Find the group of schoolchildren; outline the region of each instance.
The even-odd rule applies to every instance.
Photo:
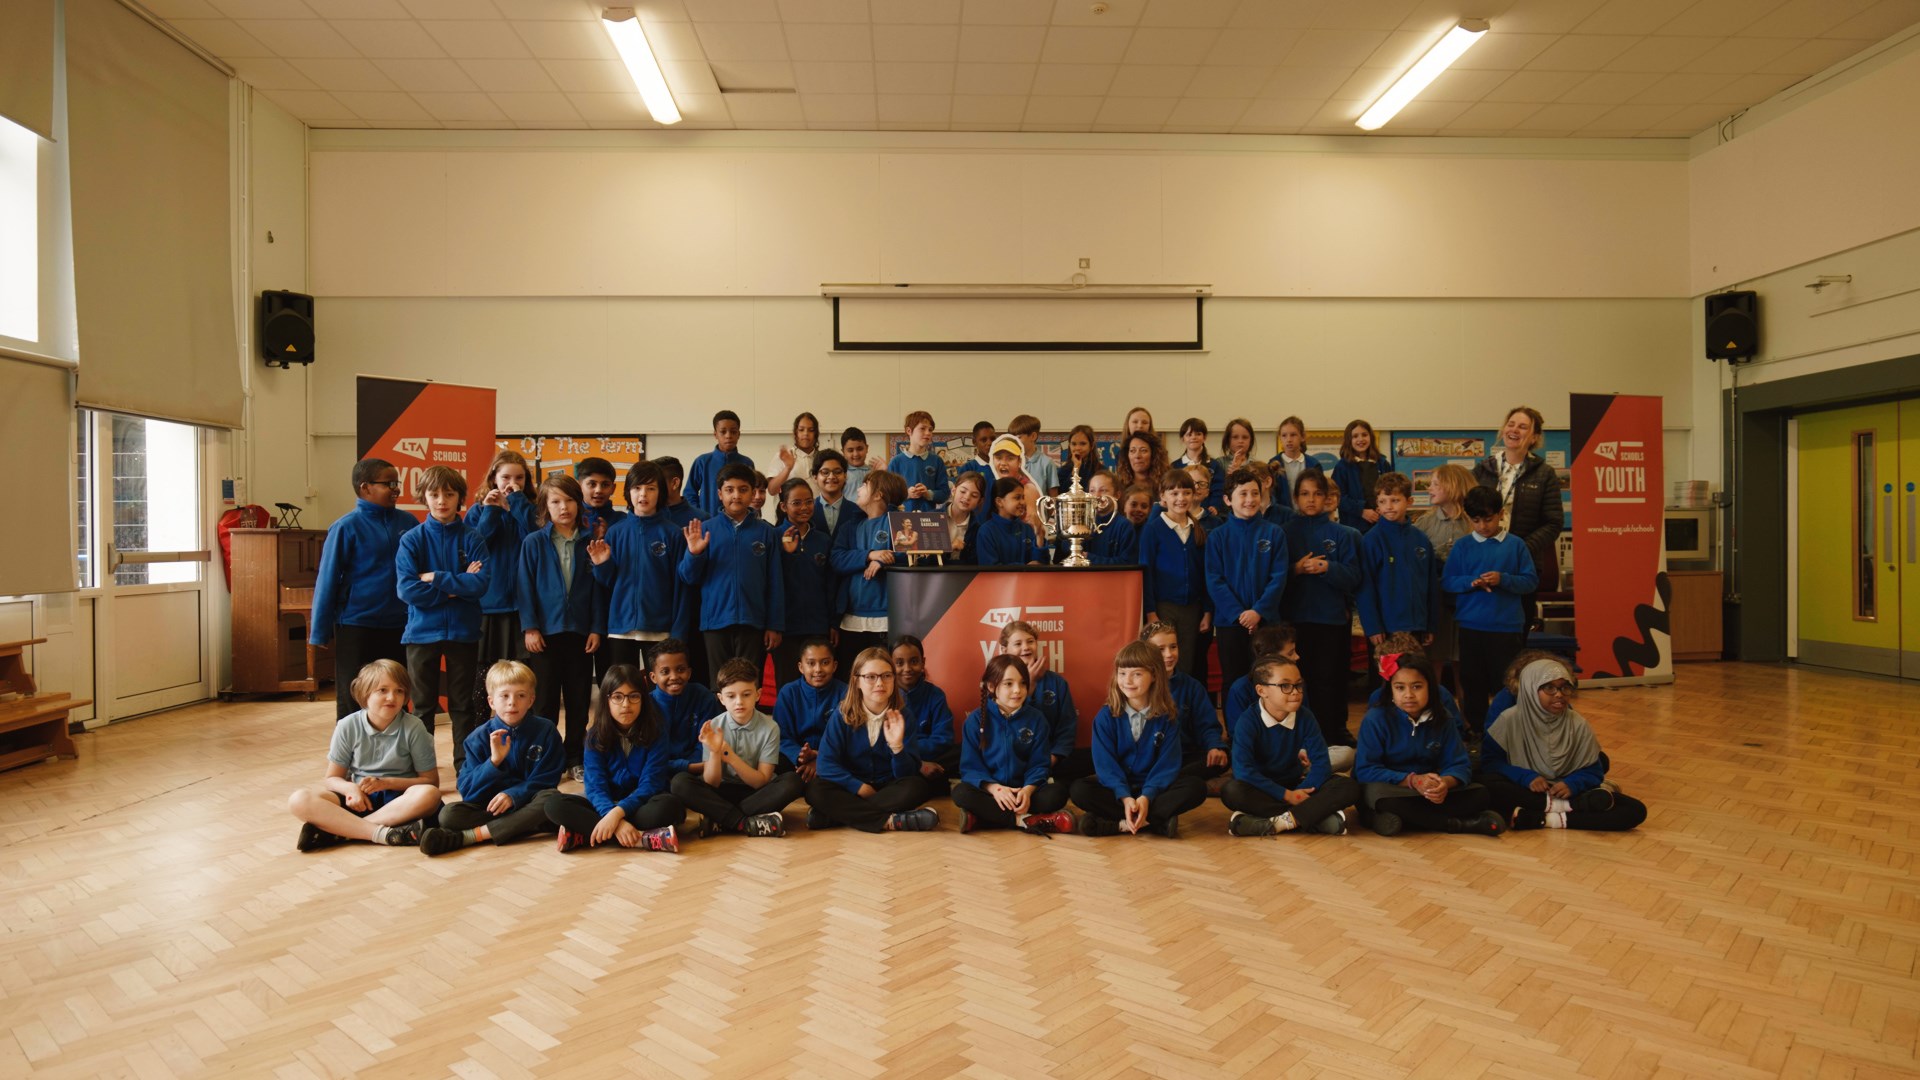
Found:
[[[1534,560],[1504,528],[1502,492],[1454,465],[1436,471],[1429,512],[1411,523],[1412,485],[1380,451],[1365,420],[1349,424],[1331,477],[1304,453],[1305,424],[1288,417],[1271,463],[1252,459],[1252,425],[1231,420],[1213,458],[1201,420],[1181,425],[1186,456],[1172,463],[1146,409],[1133,410],[1116,469],[1100,468],[1090,427],[1074,428],[1059,461],[1037,449],[1038,419],[1016,416],[1005,435],[976,424],[974,457],[953,476],[933,448],[931,415],[906,416],[907,446],[881,469],[867,466],[865,433],[849,428],[838,450],[820,447],[818,420],[802,413],[772,478],[738,452],[738,416],[715,415],[715,449],[685,470],[671,457],[635,463],[622,480],[628,513],[614,509],[615,469],[599,458],[537,484],[520,454],[499,453],[473,506],[459,472],[435,466],[417,480],[427,520],[397,510],[398,470],[374,458],[354,466],[357,507],[329,530],[316,585],[310,641],[333,647],[343,684],[325,783],[293,794],[302,851],[353,838],[443,852],[554,830],[561,850],[608,844],[672,852],[690,834],[784,835],[786,806],[805,799],[808,827],[923,832],[940,822],[929,802],[950,795],[964,831],[996,826],[1034,833],[1178,833],[1178,819],[1214,794],[1230,809],[1234,836],[1343,831],[1360,819],[1385,836],[1408,828],[1496,835],[1514,828],[1632,829],[1646,810],[1606,779],[1608,761],[1572,703],[1572,665],[1547,653],[1522,653]],[[1047,563],[1056,543],[1037,517],[1039,497],[1063,491],[1063,481],[1114,498],[1120,511],[1092,547],[1094,562],[1143,567],[1143,634],[1116,655],[1105,701],[1084,738],[1069,690],[1028,623],[1007,625],[962,721],[927,676],[923,644],[889,632],[884,575],[896,563],[890,510],[948,513],[956,558],[986,566]],[[1356,609],[1379,675],[1357,739],[1346,726],[1351,626]],[[443,665],[461,801],[441,805],[432,736]],[[1201,680],[1209,637],[1219,653],[1225,722]],[[1440,681],[1432,655],[1459,672],[1464,710]],[[759,708],[768,656],[779,688],[770,716]]]

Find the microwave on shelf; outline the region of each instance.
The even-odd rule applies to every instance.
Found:
[[[1715,557],[1714,528],[1718,508],[1667,508],[1664,513],[1664,549],[1669,563],[1710,563]]]

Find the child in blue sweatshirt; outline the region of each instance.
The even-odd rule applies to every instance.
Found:
[[[835,539],[831,563],[839,581],[837,609],[840,613],[838,642],[835,651],[841,668],[850,670],[853,657],[870,648],[886,649],[888,608],[884,578],[884,569],[895,561],[887,515],[905,499],[906,485],[901,478],[885,469],[869,472],[856,488],[856,502],[864,518],[851,528],[843,527]]]
[[[534,714],[535,674],[528,666],[514,661],[499,661],[490,668],[486,678],[493,718],[471,733],[459,751],[467,761],[458,778],[461,801],[445,805],[439,815],[440,826],[423,832],[419,849],[431,857],[482,842],[505,844],[553,827],[545,808],[555,794],[563,772],[565,752],[558,732],[549,720]]]
[[[431,734],[440,696],[440,676],[444,660],[448,706],[455,746],[461,744],[474,725],[473,698],[467,691],[474,683],[477,648],[482,619],[481,602],[494,575],[483,539],[460,518],[467,487],[463,476],[451,467],[439,465],[425,469],[418,486],[428,509],[428,518],[401,538],[395,560],[397,588],[409,611],[403,636],[410,682],[415,698],[414,711]]]
[[[847,494],[848,465],[845,457],[835,450],[822,450],[816,457],[815,471],[812,478],[817,487],[815,502],[814,525],[826,534],[830,549],[843,533],[855,527],[866,516]]]
[[[592,689],[592,657],[607,629],[607,597],[591,573],[590,533],[580,525],[581,488],[571,476],[555,475],[542,481],[535,504],[541,527],[523,540],[519,562],[519,582],[516,593],[528,661],[538,680],[539,692],[536,713],[549,719],[559,716],[564,703],[567,768],[580,769]]]
[[[786,834],[783,809],[802,794],[805,786],[796,772],[780,769],[780,732],[774,721],[757,709],[762,673],[737,657],[723,665],[717,677],[723,709],[698,728],[699,758],[695,771],[675,774],[670,790],[689,807],[703,814],[699,835],[738,834],[775,838]]]
[[[471,691],[473,716],[488,707],[483,674],[495,661],[523,656],[524,647],[516,600],[520,546],[527,534],[535,530],[530,465],[518,451],[499,451],[490,466],[485,482],[486,490],[467,510],[466,521],[485,545],[484,559],[492,571],[486,592],[480,600],[482,614]]]
[[[1292,565],[1282,603],[1282,614],[1295,628],[1302,668],[1307,682],[1307,702],[1329,745],[1353,745],[1353,736],[1348,728],[1346,699],[1350,664],[1351,610],[1353,599],[1361,584],[1358,533],[1328,516],[1327,485],[1323,474],[1309,469],[1301,474],[1293,493],[1294,517],[1284,529]]]
[[[798,664],[800,678],[781,687],[775,701],[773,718],[780,731],[780,764],[783,771],[796,771],[802,784],[815,779],[818,752],[824,740],[825,732],[846,698],[848,683],[835,678],[837,664],[826,638],[816,637],[802,640]]]
[[[614,506],[612,497],[618,485],[614,465],[604,457],[590,456],[580,460],[574,467],[574,476],[581,486],[583,497],[580,520],[582,528],[590,532],[595,539],[603,538],[608,529],[626,515]]]
[[[686,499],[702,518],[717,516],[722,512],[718,489],[721,470],[730,465],[744,466],[750,476],[754,466],[753,460],[737,452],[741,428],[740,419],[734,411],[722,409],[713,416],[713,431],[716,444],[714,450],[695,459],[687,471],[684,486]]]
[[[1442,573],[1442,589],[1455,597],[1463,712],[1471,737],[1478,737],[1490,699],[1511,660],[1524,644],[1525,618],[1522,597],[1534,591],[1538,583],[1537,571],[1526,544],[1505,531],[1502,512],[1503,500],[1496,488],[1480,486],[1469,491],[1461,503],[1474,531],[1454,543]]]
[[[1137,558],[1144,571],[1142,586],[1144,622],[1171,624],[1178,634],[1182,673],[1192,675],[1204,657],[1200,650],[1200,635],[1212,629],[1210,604],[1206,590],[1205,533],[1193,516],[1195,488],[1191,475],[1184,469],[1172,469],[1163,477],[1160,491],[1162,511],[1151,516],[1139,530]]]
[[[663,736],[669,773],[700,772],[699,730],[703,723],[721,711],[717,699],[705,685],[692,679],[690,649],[679,638],[668,638],[649,646],[647,673],[652,685],[651,697],[663,718]]]
[[[1020,829],[1032,833],[1070,833],[1075,829],[1072,815],[1064,811],[1068,796],[1067,785],[1050,782],[1050,741],[1046,718],[1030,704],[1031,677],[1024,663],[1011,654],[992,657],[982,675],[979,707],[968,715],[962,727],[961,782],[951,790],[955,806],[963,812],[961,833],[984,827]]]
[[[1211,600],[1223,682],[1229,684],[1247,674],[1252,665],[1251,634],[1259,625],[1281,621],[1280,607],[1289,564],[1287,540],[1279,527],[1259,518],[1262,489],[1258,474],[1244,467],[1229,474],[1229,500],[1234,516],[1207,537],[1206,554],[1207,589]]]
[[[586,738],[583,795],[554,793],[545,806],[549,820],[558,827],[558,850],[564,853],[580,847],[613,844],[630,849],[671,852],[679,851],[676,827],[684,821],[687,810],[679,798],[669,793],[664,718],[651,698],[647,678],[635,665],[614,664],[601,683],[601,691]]]
[[[787,523],[780,532],[781,570],[785,593],[786,625],[779,645],[773,651],[776,685],[783,686],[799,678],[800,642],[810,639],[829,640],[835,619],[836,582],[831,566],[832,538],[816,521],[816,499],[810,482],[798,477],[786,481],[781,490],[781,503]]]
[[[1340,451],[1331,479],[1340,494],[1338,506],[1340,522],[1365,535],[1380,518],[1374,503],[1377,478],[1394,470],[1392,461],[1380,448],[1372,425],[1364,419],[1355,419],[1346,426]]]
[[[1173,703],[1181,737],[1182,772],[1205,781],[1212,781],[1225,775],[1230,767],[1228,737],[1204,684],[1194,677],[1179,671],[1180,645],[1176,629],[1167,623],[1150,623],[1142,629],[1139,640],[1149,646],[1160,658],[1169,695]]]
[[[1012,566],[1045,564],[1046,555],[1027,520],[1027,484],[1013,478],[1001,478],[994,481],[992,492],[993,512],[980,526],[975,537],[975,563],[981,566]]]
[[[328,529],[317,571],[309,623],[309,645],[334,648],[334,668],[342,677],[335,679],[337,719],[358,710],[350,692],[351,675],[378,658],[405,664],[406,654],[402,638],[408,612],[394,585],[394,562],[401,537],[418,525],[416,517],[395,507],[401,486],[397,469],[385,460],[370,458],[355,463],[351,479],[358,498],[354,510],[338,519]]]
[[[607,597],[609,633],[601,646],[611,664],[641,665],[646,644],[671,638],[683,640],[691,636],[696,609],[689,599],[693,591],[678,579],[678,566],[687,546],[685,528],[664,512],[667,487],[666,475],[657,462],[641,461],[630,467],[626,479],[626,502],[632,513],[624,514],[588,547],[593,577]]]
[[[1264,626],[1253,635],[1252,644],[1254,649],[1256,667],[1262,659],[1275,656],[1298,662],[1294,631],[1291,625],[1284,622],[1270,626]],[[1232,727],[1259,702],[1251,673],[1228,686],[1224,698],[1223,715],[1227,722],[1229,741],[1232,737]]]
[[[781,569],[780,537],[772,525],[751,512],[753,471],[749,466],[727,465],[721,469],[718,496],[721,513],[700,524],[689,524],[684,532],[686,547],[678,572],[682,582],[700,590],[699,626],[703,633],[710,670],[716,671],[729,659],[742,658],[762,670],[769,650],[779,645],[786,618],[786,598]]]
[[[923,776],[932,784],[936,796],[947,793],[949,779],[958,775],[960,756],[952,713],[944,690],[927,680],[924,643],[914,635],[903,634],[896,637],[891,654],[898,683],[904,695]]]
[[[838,713],[828,721],[817,761],[817,774],[807,786],[808,828],[829,828],[843,825],[874,833],[885,831],[928,831],[938,826],[938,812],[922,805],[931,797],[931,785],[921,774],[893,664],[885,648],[867,648],[854,659],[852,683]]]
[[[1054,776],[1066,784],[1092,771],[1091,752],[1083,749],[1077,710],[1067,679],[1052,668],[1061,648],[1045,646],[1032,622],[1015,620],[1003,626],[999,636],[1000,653],[1015,657],[1027,668],[1029,675],[1028,705],[1038,710],[1045,719],[1049,738],[1050,767]]]
[[[1355,777],[1362,785],[1362,800],[1370,813],[1372,828],[1382,836],[1393,836],[1405,828],[1496,836],[1506,831],[1506,821],[1488,809],[1488,792],[1471,782],[1469,757],[1455,720],[1433,704],[1432,688],[1437,685],[1431,665],[1424,656],[1389,656],[1383,665],[1392,702],[1370,709],[1363,721],[1357,749]]]
[[[1181,770],[1181,734],[1162,658],[1144,642],[1132,641],[1116,654],[1107,703],[1096,715],[1091,736],[1095,772],[1071,784],[1071,801],[1086,813],[1080,827],[1086,836],[1103,836],[1151,831],[1170,838],[1178,837],[1178,816],[1201,805],[1207,797],[1203,781]]]
[[[1389,633],[1413,633],[1430,644],[1441,613],[1440,564],[1429,537],[1407,519],[1412,499],[1412,484],[1405,475],[1392,471],[1377,479],[1375,501],[1380,518],[1362,540],[1360,551],[1362,582],[1357,600],[1362,629],[1377,651]]]
[[[910,511],[930,511],[940,509],[949,499],[949,480],[944,460],[932,448],[932,437],[935,425],[929,412],[918,410],[906,414],[904,426],[908,442],[906,449],[894,455],[887,464],[887,470],[901,477],[907,485],[907,497],[902,509]]]
[[[1225,785],[1221,801],[1233,811],[1228,830],[1234,836],[1264,836],[1299,830],[1338,835],[1346,831],[1346,810],[1356,805],[1361,790],[1354,779],[1334,773],[1319,727],[1304,703],[1304,676],[1296,663],[1272,655],[1257,661],[1252,674],[1258,703],[1233,724],[1234,778]]]

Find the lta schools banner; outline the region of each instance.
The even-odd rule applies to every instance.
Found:
[[[437,464],[452,467],[466,478],[470,501],[484,485],[486,472],[495,452],[495,389],[441,383],[361,376],[357,378],[356,460],[372,457],[386,460],[397,468],[402,485],[397,506],[424,520],[427,511],[419,491],[419,479],[426,469]]]
[[[1665,683],[1673,680],[1668,604],[1669,589],[1662,562],[1663,525],[1662,398],[1653,396],[1570,394],[1575,585],[1575,628],[1586,678],[1621,683]]]
[[[914,634],[926,644],[927,678],[946,692],[957,724],[979,706],[979,682],[987,661],[996,653],[1002,627],[1018,619],[1035,625],[1051,670],[1067,679],[1079,720],[1078,745],[1087,745],[1093,717],[1105,703],[1114,657],[1121,647],[1136,639],[1141,623],[1142,578],[1140,568],[996,568],[894,568],[887,571],[890,635]]]

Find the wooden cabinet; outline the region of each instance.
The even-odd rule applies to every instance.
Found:
[[[75,699],[68,693],[39,692],[34,677],[25,669],[23,649],[46,642],[45,638],[0,643],[0,770],[57,757],[75,758],[77,754],[68,731],[70,710],[90,704],[92,699]]]
[[[1671,592],[1669,616],[1673,658],[1677,661],[1721,659],[1723,654],[1722,622],[1723,574],[1719,571],[1667,571]]]
[[[231,531],[231,567],[233,678],[232,693],[306,692],[310,701],[323,683],[333,680],[333,650],[310,647],[307,642],[314,588],[325,534],[324,530],[238,529]]]

